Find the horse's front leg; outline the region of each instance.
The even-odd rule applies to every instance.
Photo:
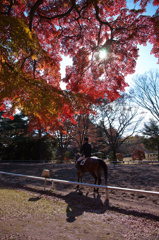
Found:
[[[83,172],[77,172],[78,178],[78,182],[82,182],[80,183],[84,182],[82,180],[82,177],[86,174]],[[79,189],[79,185],[77,185],[77,189]]]
[[[78,180],[79,183],[80,181],[80,172],[77,172]],[[78,184],[76,188],[79,189],[79,185]]]

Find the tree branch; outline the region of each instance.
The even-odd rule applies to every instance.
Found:
[[[59,18],[57,19],[64,18],[62,17],[69,15],[67,14],[71,13],[72,10],[76,8],[75,1],[76,0],[72,0],[72,5],[69,10],[64,13],[55,15],[56,16],[50,17],[49,17],[39,14],[40,17],[45,19],[52,20],[56,18]]]
[[[32,25],[34,14],[38,7],[42,4],[43,4],[43,0],[37,0],[33,7],[31,8],[30,15],[29,28],[31,32],[32,29]]]
[[[113,28],[109,23],[109,22],[101,20],[101,18],[99,16],[99,8],[96,2],[93,3],[96,13],[96,18],[99,22],[101,25],[106,25],[110,28],[111,34],[111,40],[113,40]]]

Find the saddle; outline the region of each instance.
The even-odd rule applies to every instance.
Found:
[[[80,163],[81,166],[84,165],[87,159],[86,157],[85,159],[81,160]]]

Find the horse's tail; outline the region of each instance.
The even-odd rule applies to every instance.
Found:
[[[104,173],[105,181],[105,185],[107,185],[108,175],[108,168],[105,162],[101,159],[99,160],[99,164],[102,168]]]

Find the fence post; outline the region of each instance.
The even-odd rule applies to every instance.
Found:
[[[109,191],[107,187],[106,188],[105,190],[106,194],[106,200],[109,200]]]
[[[46,178],[50,178],[50,171],[48,169],[44,169],[42,172],[41,177],[44,177],[45,178],[44,183],[44,190],[45,192],[46,184]]]
[[[54,190],[54,181],[52,179],[52,185],[51,189]]]
[[[45,192],[46,184],[46,179],[45,177],[44,184],[44,190]]]

